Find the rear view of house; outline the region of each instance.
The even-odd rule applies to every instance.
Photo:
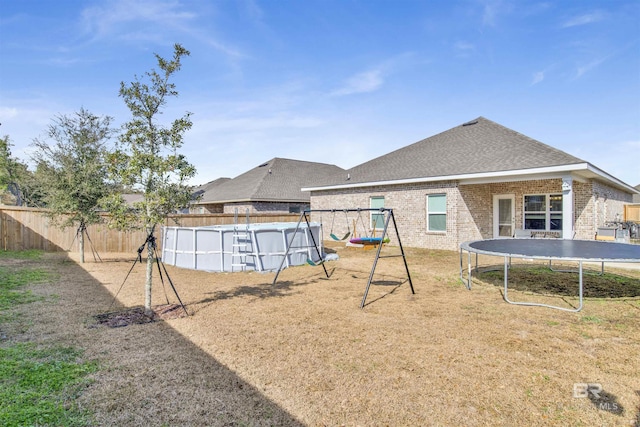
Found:
[[[525,229],[538,234],[571,239],[593,239],[598,227],[619,217],[638,190],[603,171],[590,163],[528,137],[485,118],[479,118],[329,177],[303,189],[311,192],[311,209],[340,209],[358,207],[393,208],[402,234],[403,244],[418,247],[457,250],[461,242],[470,240],[514,236],[517,230]],[[376,217],[371,215],[369,225],[376,229]]]

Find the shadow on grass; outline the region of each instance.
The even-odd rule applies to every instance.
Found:
[[[604,390],[599,391],[601,392],[595,393],[589,393],[589,399],[595,407],[601,410],[620,416],[624,414],[624,408],[621,403],[618,402],[618,397]]]
[[[249,296],[257,299],[280,298],[293,294],[296,287],[305,285],[311,283],[310,281],[302,282],[297,282],[286,281],[282,282],[278,282],[275,286],[270,283],[265,283],[246,285],[241,285],[229,290],[222,290],[205,294],[210,296],[195,303],[202,304],[212,303],[218,301]]]
[[[97,358],[102,368],[94,377],[94,381],[79,398],[80,405],[94,413],[94,425],[253,425],[303,426],[302,423],[252,385],[170,326],[167,322],[160,321],[120,328],[88,325],[87,320],[104,310],[112,301],[112,294],[80,266],[67,260],[44,256],[41,265],[59,274],[59,280],[52,281],[45,287],[31,286],[34,291],[46,296],[45,300],[19,307],[31,321],[32,329],[11,339],[32,341],[39,345],[70,344],[85,350],[85,357]]]
[[[231,289],[205,293],[206,297],[198,301],[191,302],[189,305],[201,305],[198,311],[218,301],[237,298],[250,297],[261,300],[269,298],[281,298],[293,295],[299,292],[297,288],[316,283],[320,280],[330,280],[336,268],[326,270],[329,276],[327,277],[321,267],[320,270],[312,270],[315,272],[307,280],[301,281],[293,281],[287,280],[277,281],[274,285],[271,280],[260,283],[240,285]],[[240,275],[245,273],[236,273]],[[268,276],[270,280],[272,276]]]
[[[400,282],[396,281],[372,281],[372,285],[394,286],[390,291],[383,294],[376,298],[369,300],[364,304],[363,308],[368,306],[394,293],[398,289],[405,283],[408,283],[408,280]]]

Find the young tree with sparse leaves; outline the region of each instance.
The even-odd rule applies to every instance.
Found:
[[[144,197],[141,201],[128,206],[121,197],[112,197],[107,205],[112,217],[112,225],[122,229],[144,229],[148,237],[146,241],[147,251],[145,297],[145,310],[151,312],[152,278],[155,256],[155,239],[154,234],[158,225],[164,222],[169,215],[188,206],[191,200],[192,189],[187,183],[189,179],[195,176],[195,169],[178,150],[183,146],[183,134],[191,128],[190,112],[166,125],[160,121],[160,117],[169,97],[176,97],[178,93],[170,78],[181,68],[181,59],[191,54],[179,44],[175,44],[173,58],[167,59],[155,54],[159,69],[146,72],[143,79],[136,76],[135,81],[129,84],[121,83],[120,94],[132,115],[131,120],[123,125],[123,131],[117,148],[110,158],[110,171],[122,185],[141,191]]]
[[[32,158],[36,165],[36,177],[44,194],[43,199],[47,208],[46,215],[50,217],[54,225],[64,229],[68,227],[76,227],[81,261],[84,264],[84,252],[86,229],[88,225],[103,222],[99,209],[101,201],[111,193],[113,186],[109,183],[106,159],[109,149],[108,144],[115,130],[111,126],[112,117],[98,117],[83,108],[72,116],[61,115],[55,118],[46,131],[46,139],[35,139],[33,145],[35,149]]]

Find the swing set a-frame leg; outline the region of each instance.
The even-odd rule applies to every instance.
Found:
[[[322,260],[322,255],[319,248],[312,231],[308,218],[308,213],[311,211],[305,210],[301,214],[297,223],[296,227],[287,244],[285,252],[281,262],[276,272],[272,285],[276,284],[278,277],[283,268],[296,235],[300,228],[301,223],[304,219],[307,225],[307,229],[308,229],[317,255],[320,260]],[[327,278],[330,277],[325,265],[322,261],[319,265],[322,265],[324,271]]]
[[[383,211],[387,211],[388,213],[381,238],[381,242],[378,246],[375,258],[365,290],[360,306],[361,310],[364,308],[368,294],[373,278],[378,260],[379,260],[383,241],[387,234],[388,227],[390,220],[393,220],[393,224],[401,253],[403,259],[406,272],[412,294],[416,294],[415,293],[406,258],[401,241],[394,215],[393,214],[393,210],[389,209],[380,209]]]

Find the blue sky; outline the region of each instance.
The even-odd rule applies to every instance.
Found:
[[[186,135],[183,152],[199,170],[193,185],[223,176],[234,177],[274,157],[323,162],[348,168],[482,116],[589,162],[633,186],[640,184],[640,5],[637,0],[524,1],[496,0],[443,1],[380,0],[87,0],[0,0],[0,134],[12,138],[14,154],[26,161],[32,139],[41,136],[56,114],[72,114],[83,107],[95,114],[113,116],[118,125],[131,118],[118,92],[122,80],[127,83],[157,65],[153,53],[170,58],[173,44],[180,43],[192,53],[174,79],[181,96],[170,100],[162,119],[168,121],[191,111],[194,126]]]

